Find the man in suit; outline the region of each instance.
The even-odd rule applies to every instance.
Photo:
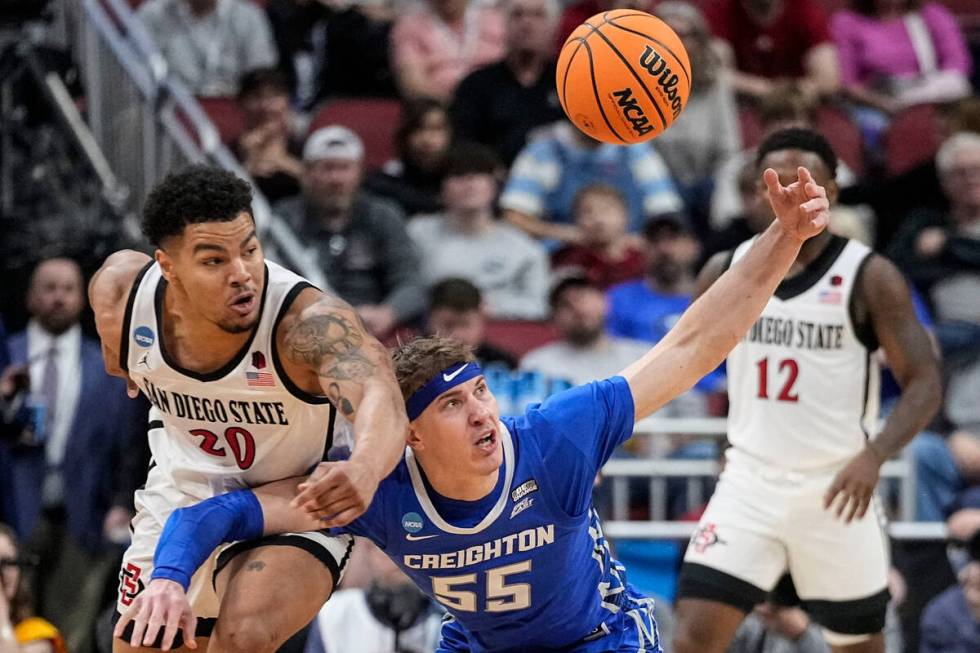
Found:
[[[90,635],[108,577],[114,566],[117,552],[110,547],[107,536],[116,534],[129,518],[124,509],[112,507],[122,457],[137,455],[140,429],[145,428],[146,408],[127,398],[125,383],[105,373],[99,343],[83,335],[78,319],[85,307],[83,274],[75,262],[61,257],[41,261],[33,273],[26,301],[31,318],[25,330],[10,337],[9,344],[12,365],[26,372],[29,384],[26,427],[15,437],[0,441],[0,458],[5,460],[11,472],[0,479],[0,494],[4,495],[2,519],[11,524],[39,558],[37,585],[39,611],[63,632],[73,653],[90,651]]]

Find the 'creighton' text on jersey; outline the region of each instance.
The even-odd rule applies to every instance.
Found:
[[[322,458],[336,417],[332,405],[324,398],[309,395],[294,386],[281,368],[275,342],[276,327],[299,293],[310,285],[300,277],[268,261],[258,321],[249,340],[224,367],[206,375],[181,368],[166,351],[162,310],[167,284],[156,262],[147,266],[134,283],[126,310],[120,363],[151,402],[149,438],[153,461],[150,477],[164,477],[182,491],[199,499],[242,486],[252,486],[305,473]]]
[[[865,245],[834,236],[821,254],[801,274],[783,281],[755,324],[728,357],[729,393],[731,402],[727,434],[733,446],[771,464],[802,470],[835,466],[859,452],[872,432],[878,416],[879,370],[872,353],[878,347],[868,324],[854,324],[853,303],[863,265],[871,252]],[[751,240],[737,247],[733,260],[739,259],[748,250]]]
[[[495,489],[486,498],[472,502],[447,499],[435,493],[410,449],[394,472],[382,482],[368,512],[344,530],[371,538],[422,588],[449,611],[456,621],[443,627],[443,641],[457,639],[448,649],[478,651],[531,650],[579,645],[575,650],[617,650],[641,628],[647,651],[656,651],[653,620],[640,615],[651,601],[637,598],[627,588],[624,568],[612,558],[590,499],[595,475],[615,448],[632,434],[635,407],[626,380],[617,377],[567,390],[532,408],[521,418],[502,418],[500,432],[504,460]]]

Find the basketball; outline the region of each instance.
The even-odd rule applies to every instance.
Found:
[[[690,94],[691,72],[689,57],[679,37],[667,24],[652,15],[635,10],[621,9],[595,15],[573,31],[563,46],[557,63],[556,80],[559,99],[567,116],[582,132],[599,141],[614,144],[632,144],[652,139],[668,128],[682,111]]]

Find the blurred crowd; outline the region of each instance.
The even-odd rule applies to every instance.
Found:
[[[828,137],[841,160],[832,230],[868,244],[894,261],[912,283],[919,318],[932,334],[944,371],[944,410],[909,447],[917,481],[916,518],[948,525],[951,549],[896,545],[893,591],[896,622],[888,651],[980,651],[980,102],[973,54],[980,54],[980,3],[970,1],[856,0],[128,0],[175,75],[192,90],[275,213],[297,234],[334,292],[357,308],[366,326],[385,342],[438,331],[473,346],[506,413],[564,388],[616,373],[661,339],[689,304],[701,264],[764,229],[772,218],[752,149],[763,137],[785,127],[813,128]],[[146,470],[145,402],[126,400],[123,382],[106,376],[85,303],[85,275],[93,264],[52,253],[32,267],[24,305],[2,307],[9,333],[0,332],[0,523],[0,652],[7,638],[50,643],[50,651],[105,651],[104,612],[125,576],[116,577],[133,499]],[[691,97],[675,125],[652,142],[623,146],[595,143],[566,121],[555,91],[555,59],[567,35],[588,16],[616,7],[651,11],[675,30],[689,51],[693,73]],[[439,614],[376,552],[364,546],[346,584],[290,651],[432,651]],[[745,626],[732,651],[827,651],[794,601],[778,591]],[[725,416],[725,378],[723,367],[663,409],[661,417]],[[721,442],[679,434],[671,440],[641,440],[620,453],[626,457],[718,458]],[[670,487],[669,519],[698,514],[683,490]],[[900,391],[885,372],[883,406]],[[663,622],[669,627],[669,590],[659,589]],[[649,518],[644,500],[630,506],[633,518]]]

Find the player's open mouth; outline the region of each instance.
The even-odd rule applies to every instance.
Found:
[[[232,310],[241,315],[247,315],[251,313],[255,305],[255,294],[250,292],[248,293],[244,293],[238,296],[232,301],[231,306]]]
[[[481,451],[489,453],[494,449],[497,439],[496,431],[491,430],[475,442],[475,444]]]

